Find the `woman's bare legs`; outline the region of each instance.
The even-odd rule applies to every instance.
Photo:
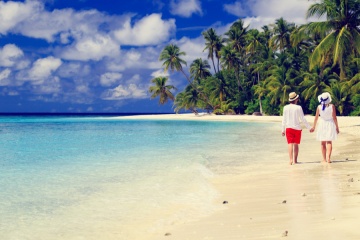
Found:
[[[321,141],[321,148],[322,158],[323,156],[322,162],[326,162],[326,158],[327,160],[326,155],[326,149],[327,151],[326,146],[326,141]]]
[[[321,161],[326,162],[331,163],[331,162],[330,158],[331,160],[332,146],[332,141],[321,141],[321,149],[323,160]]]
[[[326,159],[328,163],[331,163],[331,159],[330,161],[332,150],[332,141],[327,141],[326,144],[326,151],[327,149],[326,154]]]

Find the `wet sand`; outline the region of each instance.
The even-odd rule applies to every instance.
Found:
[[[185,222],[167,226],[163,229],[146,239],[162,239],[191,240],[212,239],[216,240],[247,239],[277,239],[281,238],[292,239],[360,239],[360,229],[358,225],[360,219],[360,117],[338,117],[340,132],[338,139],[333,143],[332,164],[321,163],[320,143],[315,141],[315,135],[304,131],[300,147],[299,164],[289,166],[287,155],[282,159],[274,159],[274,164],[268,165],[245,172],[240,170],[215,176],[212,182],[221,195],[215,204],[223,205],[223,209],[210,216],[199,219],[189,219]],[[253,116],[241,115],[227,116],[182,114],[176,115],[135,116],[136,118],[155,119],[230,121],[252,121],[279,122],[279,136],[281,136],[280,128],[281,117],[275,116]],[[313,116],[306,116],[307,119],[312,126]],[[283,150],[287,154],[287,147],[285,142]],[[278,158],[278,156],[267,156],[271,157]]]

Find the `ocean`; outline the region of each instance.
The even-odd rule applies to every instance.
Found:
[[[83,239],[90,240],[132,240],[141,239],[169,226],[206,216],[222,209],[218,193],[211,183],[213,177],[222,174],[240,174],[252,168],[257,168],[275,160],[270,157],[277,148],[274,144],[284,145],[284,154],[286,145],[281,139],[279,123],[158,120],[133,120],[108,116],[18,116],[0,116],[0,239],[9,240],[56,240],[60,239],[73,240]],[[270,141],[273,147],[268,149]]]

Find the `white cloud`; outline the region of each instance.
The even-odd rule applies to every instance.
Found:
[[[108,59],[107,63],[107,67],[109,71],[119,72],[124,71],[128,69],[140,69],[144,70],[149,69],[157,69],[161,68],[161,63],[158,59],[160,52],[160,48],[149,47],[144,48],[139,48],[127,50],[123,50],[120,56],[115,59]]]
[[[108,90],[104,93],[102,98],[105,100],[114,100],[133,99],[142,99],[147,97],[146,90],[144,89],[140,89],[137,85],[133,84],[131,84],[127,86],[123,85],[120,85],[113,89]]]
[[[155,45],[167,41],[170,37],[175,29],[175,21],[176,20],[172,19],[165,21],[161,19],[161,14],[153,14],[146,16],[134,24],[134,26],[131,26],[131,17],[124,23],[122,28],[114,32],[116,39],[122,44],[134,46]]]
[[[229,13],[238,17],[243,17],[247,15],[247,12],[243,5],[243,1],[237,1],[231,4],[224,4],[224,10]]]
[[[305,21],[305,14],[307,10],[315,2],[311,1],[287,0],[259,0],[257,1],[249,1],[248,4],[251,9],[254,16],[260,16],[264,18],[271,17],[278,18],[282,17],[290,21],[299,20],[301,20],[303,24]]]
[[[103,74],[100,77],[100,84],[103,86],[110,86],[114,84],[123,77],[121,73],[113,72],[108,72]]]
[[[65,78],[73,78],[74,76],[79,77],[84,77],[88,75],[91,71],[91,69],[89,65],[83,62],[72,62],[66,63],[65,61],[59,68],[57,72],[60,77]]]
[[[109,36],[97,34],[92,36],[88,36],[78,40],[77,42],[61,51],[59,54],[62,58],[69,60],[78,60],[82,61],[93,60],[100,61],[104,56],[115,57],[120,54],[120,46],[112,39]]]
[[[35,13],[39,12],[42,8],[42,4],[39,3],[41,2],[33,1],[26,1],[25,3],[9,1],[6,2],[0,1],[0,34],[6,34],[7,32],[18,24],[31,17]]]
[[[254,0],[241,1],[237,0],[232,4],[225,4],[224,9],[229,13],[236,16],[240,17],[249,16],[243,19],[246,25],[250,23],[250,28],[255,28],[260,29],[262,26],[275,23],[275,20],[283,17],[286,21],[291,22],[298,24],[303,24],[307,22],[306,18],[306,12],[310,6],[315,3],[313,1],[287,0],[262,0],[252,1]],[[246,9],[247,15],[245,12]]]
[[[0,66],[7,67],[11,67],[15,65],[18,59],[24,55],[23,51],[13,44],[7,44],[1,49],[0,47]]]
[[[45,80],[50,77],[52,73],[58,69],[62,63],[63,62],[59,59],[52,57],[49,57],[45,58],[39,59],[34,62],[32,67],[29,71],[28,75],[29,79],[38,82],[38,84],[42,83]]]
[[[56,77],[51,77],[47,79],[40,84],[37,84],[32,86],[33,91],[38,94],[53,94],[60,93],[61,91],[61,86],[59,77],[55,76]]]
[[[14,27],[13,31],[20,33],[26,36],[35,38],[44,39],[50,42],[55,42],[55,37],[58,33],[67,32],[72,29],[76,30],[75,29],[82,25],[82,21],[78,19],[80,22],[76,25],[73,26],[74,22],[76,19],[76,15],[72,9],[65,9],[63,10],[55,10],[52,12],[43,11],[34,13],[33,16],[27,19],[20,24]]]
[[[72,40],[81,39],[82,36],[90,36],[100,31],[100,27],[102,24],[111,25],[116,25],[120,17],[112,17],[100,12],[96,10],[92,10],[76,11],[70,8],[62,9],[56,9],[51,12],[45,10],[41,1],[26,1],[26,3],[19,3],[20,5],[25,7],[29,5],[30,2],[37,2],[37,8],[33,8],[27,7],[29,13],[24,15],[21,19],[21,21],[15,21],[11,26],[7,27],[7,31],[21,34],[25,36],[47,40],[49,42],[53,42],[56,40],[63,44],[67,44]]]
[[[153,78],[160,77],[167,77],[169,76],[169,72],[166,72],[166,73],[162,70],[158,70],[150,74]]]
[[[0,72],[0,86],[6,86],[10,84],[9,77],[11,73],[11,70],[7,68]]]
[[[208,52],[207,54],[206,49],[204,52],[205,45],[203,37],[202,36],[195,39],[190,39],[186,37],[184,37],[177,42],[178,47],[179,45],[180,50],[186,53],[186,55],[181,57],[181,58],[187,62],[187,66],[189,67],[192,62],[196,59],[198,58],[207,59]]]
[[[87,84],[82,84],[84,85],[77,85],[76,88],[76,92],[81,93],[88,93],[90,90]]]
[[[176,15],[184,17],[190,17],[194,14],[196,13],[200,15],[202,15],[201,2],[198,0],[171,0],[170,5],[170,12],[174,15]]]
[[[10,96],[16,96],[20,95],[18,91],[17,91],[11,90],[13,91],[9,91],[8,94]],[[19,105],[21,105],[20,103]]]
[[[127,80],[125,84],[121,84],[119,85],[115,88],[106,90],[102,95],[102,99],[107,100],[113,100],[134,99],[142,99],[147,98],[147,93],[148,85],[143,85],[140,83],[141,81],[140,75],[137,74],[128,80]]]

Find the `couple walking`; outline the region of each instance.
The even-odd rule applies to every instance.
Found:
[[[325,92],[317,97],[320,103],[320,104],[317,108],[314,122],[312,128],[304,117],[304,114],[301,106],[297,105],[300,96],[294,92],[289,93],[289,100],[290,104],[286,105],[283,110],[282,131],[282,135],[286,137],[288,144],[288,149],[290,161],[290,164],[296,164],[298,156],[302,130],[300,123],[301,121],[312,134],[317,126],[317,130],[316,139],[321,142],[322,161],[325,162],[331,163],[332,141],[336,140],[339,129],[336,114],[335,106],[331,102],[331,97],[329,93]],[[317,123],[319,119],[319,123]]]

